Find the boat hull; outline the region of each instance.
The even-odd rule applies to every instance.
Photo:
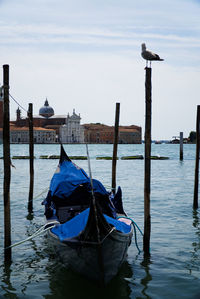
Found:
[[[94,280],[102,284],[107,284],[118,272],[121,265],[126,258],[128,248],[131,242],[133,231],[133,226],[129,234],[125,234],[118,231],[114,230],[107,235],[102,240],[100,244],[89,242],[77,242],[77,240],[69,240],[65,242],[61,242],[57,236],[49,230],[48,234],[48,239],[55,251],[60,257],[64,265],[69,267],[73,270],[92,280]]]

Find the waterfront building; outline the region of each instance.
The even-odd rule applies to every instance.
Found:
[[[54,110],[49,104],[48,100],[46,99],[43,106],[39,110],[39,114],[33,116],[33,124],[35,133],[35,143],[52,143],[60,141],[63,143],[82,143],[86,142],[91,143],[105,143],[112,144],[114,140],[114,127],[98,123],[94,124],[88,124],[80,125],[81,118],[80,115],[76,114],[74,109],[72,115],[55,115]],[[10,122],[12,125],[11,142],[19,143],[28,142],[28,136],[27,138],[29,124],[28,117],[23,117],[21,114],[21,110],[18,108],[16,112],[16,120]],[[118,142],[122,144],[140,144],[142,141],[142,131],[141,127],[133,125],[128,126],[119,126],[119,135]],[[0,139],[2,138],[3,114],[3,101],[0,100]],[[51,134],[47,132],[54,132]]]
[[[47,98],[46,99],[44,105],[45,106],[42,106],[39,110],[39,115],[44,117],[48,119],[50,117],[54,115],[54,111],[52,107],[50,106],[49,105]]]
[[[64,124],[65,124],[67,116],[68,115],[54,115],[54,110],[49,104],[47,99],[46,99],[44,104],[39,110],[39,114],[37,115],[33,115],[33,126],[36,127],[40,127],[48,129],[54,129],[56,132],[58,139],[59,137],[59,127]],[[21,110],[18,108],[16,112],[16,121],[14,121],[10,122],[14,124],[18,127],[23,127],[28,126],[28,117],[23,118],[21,115]]]
[[[55,130],[51,129],[47,129],[39,127],[34,127],[33,130],[33,135],[34,143],[44,143],[42,144],[49,143],[55,143],[56,141],[56,134]],[[10,143],[29,143],[29,127],[18,127],[11,125],[10,128]]]
[[[95,124],[84,124],[84,130],[85,142],[92,143],[105,143],[112,144],[114,140],[114,126],[108,126],[103,124],[97,123]],[[133,125],[129,126],[119,126],[119,134],[118,143],[123,144],[140,144],[142,141],[142,131],[141,127]]]
[[[37,128],[43,128],[47,130],[54,130],[56,135],[55,141],[61,141],[64,143],[84,143],[84,130],[80,123],[81,117],[75,113],[74,109],[72,116],[66,115],[55,115],[54,110],[49,104],[48,100],[46,99],[43,106],[39,110],[39,115],[33,115],[33,122],[34,130],[37,130]],[[28,117],[23,118],[21,115],[21,110],[18,108],[16,112],[16,121],[10,122],[18,128],[23,128],[28,127]],[[40,140],[37,137],[36,140]],[[44,136],[44,140],[46,140],[45,138]]]
[[[66,119],[66,123],[65,124],[60,126],[59,131],[59,138],[62,143],[84,143],[84,130],[83,126],[80,125],[80,119],[81,121],[80,113],[78,116],[75,112],[75,109],[73,109],[73,113],[71,116],[68,114]]]

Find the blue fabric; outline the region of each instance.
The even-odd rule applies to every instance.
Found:
[[[51,231],[58,236],[61,241],[66,240],[64,239],[72,238],[78,235],[85,227],[87,223],[89,212],[89,208],[73,218],[67,222],[63,224],[55,226]]]
[[[88,218],[89,214],[89,208],[88,208],[81,213],[70,220],[64,224],[58,225],[51,229],[52,232],[59,237],[60,241],[64,241],[64,240],[78,236],[81,231],[83,231],[87,223]],[[129,233],[131,229],[131,226],[126,224],[125,223],[112,218],[104,214],[104,216],[108,223],[113,225],[116,229],[117,230],[123,233]]]
[[[65,198],[71,195],[74,190],[80,185],[83,184],[87,184],[89,191],[91,188],[90,183],[90,179],[84,170],[80,168],[72,162],[70,161],[63,161],[59,166],[59,171],[54,174],[50,184],[50,188],[51,194],[52,196],[56,196],[60,198]],[[93,183],[94,191],[104,195],[108,193],[104,187],[99,181],[93,179]]]

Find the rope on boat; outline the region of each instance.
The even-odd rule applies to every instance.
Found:
[[[109,185],[104,184],[104,187],[109,190],[113,191],[115,188],[113,188]]]
[[[137,233],[136,228],[138,229],[142,236],[143,236],[143,234],[141,230],[137,224],[132,218],[125,216],[120,216],[118,217],[117,218],[117,219],[122,218],[128,219],[132,222],[134,230],[135,240],[135,244],[137,248],[139,253],[142,251],[140,250],[137,242]]]
[[[93,242],[85,241],[81,242],[85,244],[90,244],[97,245],[102,244],[107,237],[114,231],[117,229],[114,227],[112,227],[110,231],[109,230],[108,234],[105,235],[103,239],[98,242]]]
[[[44,190],[39,194],[35,196],[31,201],[30,199],[30,202],[40,197],[49,190],[49,187],[46,187],[48,188],[44,188],[46,189]]]
[[[41,235],[42,234],[53,228],[57,223],[57,222],[53,221],[55,222],[51,222],[47,223],[44,225],[32,235],[25,239],[21,241],[15,243],[4,249],[12,248],[20,245],[28,241],[33,239],[34,238]],[[139,227],[138,226],[130,217],[122,216],[117,218],[123,218],[131,220],[133,224],[135,237],[135,243],[137,248],[140,254],[141,250],[139,248],[137,241],[137,237],[136,228],[137,227],[143,237],[143,234]],[[115,230],[114,226],[108,233],[100,242],[102,244],[105,239]],[[97,242],[88,242],[89,243],[91,244],[92,243],[96,245],[96,244],[100,244]],[[85,241],[83,242],[88,243],[86,242]]]
[[[32,235],[25,239],[21,241],[15,243],[4,249],[6,250],[6,249],[14,247],[22,244],[30,240],[31,240],[36,237],[40,235],[53,228],[57,223],[57,221],[55,224],[55,220],[54,222],[51,222],[47,223],[44,225],[34,233]],[[46,227],[48,228],[45,228]]]
[[[46,189],[44,190],[39,194],[34,197],[33,200],[38,198],[49,190],[49,187],[46,187],[48,188],[44,188]]]

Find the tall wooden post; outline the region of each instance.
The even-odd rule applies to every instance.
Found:
[[[11,261],[11,248],[7,248],[11,245],[11,230],[10,207],[10,189],[11,171],[10,166],[11,168],[10,151],[10,122],[9,99],[9,65],[3,65],[3,99],[4,103],[3,110],[4,110],[3,117],[3,143],[4,165],[4,241],[5,257],[5,261]]]
[[[182,162],[183,158],[183,132],[180,132],[180,159]]]
[[[152,102],[151,97],[151,68],[145,67],[146,71],[145,92],[146,107],[145,120],[145,156],[144,177],[144,228],[143,247],[144,253],[148,255],[150,254],[150,238],[151,226],[150,205],[150,193],[151,171],[151,106]]]
[[[116,170],[117,152],[118,141],[119,129],[119,123],[120,107],[120,103],[116,103],[115,121],[114,141],[113,147],[113,151],[112,168],[112,190],[115,194],[116,188]]]
[[[29,103],[28,115],[29,125],[29,150],[30,174],[30,178],[29,193],[28,210],[30,214],[33,210],[33,195],[34,177],[34,149],[33,132],[33,112],[32,103]]]
[[[200,141],[200,105],[198,105],[197,108],[196,128],[196,157],[195,170],[195,174],[194,191],[193,208],[196,209],[198,208],[198,194],[199,176],[199,159]]]

